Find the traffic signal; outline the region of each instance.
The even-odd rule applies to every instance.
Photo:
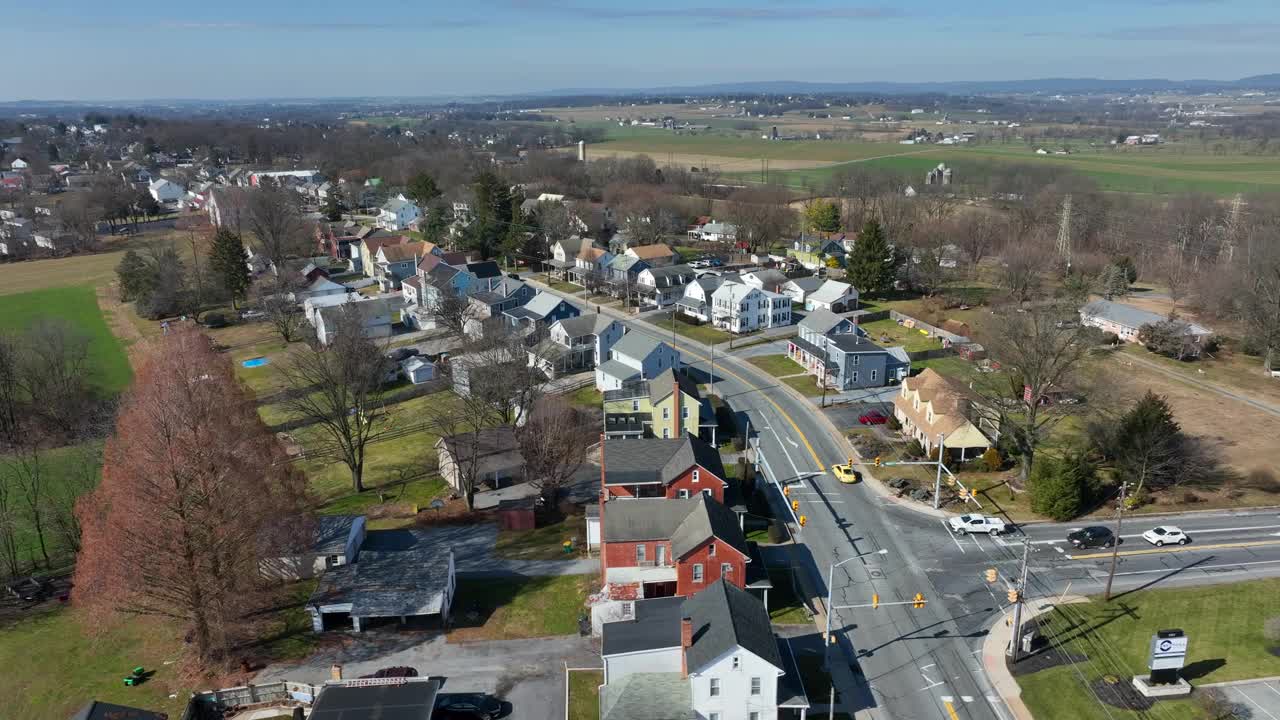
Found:
[[[985,572],[985,578],[988,583],[992,583],[996,582],[998,577],[997,570],[994,568],[988,568]]]
[[[965,488],[959,488],[958,494],[961,499],[968,499],[970,491]]]
[[[788,486],[784,486],[783,491],[784,496],[788,496],[789,498],[790,492],[790,487]]]
[[[803,528],[807,522],[807,517],[801,514],[798,519],[799,526]]]
[[[876,467],[880,467],[882,463],[881,457],[877,455],[874,459],[874,464]]]
[[[947,485],[951,487],[955,486],[956,482],[955,478],[947,475],[946,481]]]
[[[1010,589],[1007,593],[1007,598],[1010,603],[1015,603],[1019,602],[1019,591],[1015,589]]]
[[[879,598],[878,594],[873,594],[872,599],[872,605],[873,609],[878,609],[879,602]]]
[[[926,606],[926,601],[922,593],[916,593],[913,599],[913,608],[922,608]]]
[[[853,459],[850,455],[848,458],[847,456],[847,467],[851,469],[852,469],[854,464]]]
[[[799,503],[798,500],[793,500],[791,503],[791,507],[793,511],[798,511],[799,507]]]

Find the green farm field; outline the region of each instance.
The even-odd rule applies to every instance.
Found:
[[[121,342],[112,333],[99,306],[94,288],[87,285],[43,289],[0,297],[0,331],[20,332],[45,319],[64,321],[89,338],[90,366],[91,382],[108,392],[117,392],[130,384],[131,370]]]

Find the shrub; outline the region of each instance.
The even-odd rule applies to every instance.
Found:
[[[741,452],[745,451],[746,447],[746,443],[745,438],[739,435],[734,437],[733,442],[733,447],[736,452]]]
[[[981,455],[981,462],[984,468],[989,472],[994,472],[999,470],[1003,465],[1003,461],[998,450],[993,447],[988,449]]]
[[[768,527],[768,535],[771,543],[780,544],[786,541],[786,532],[780,521],[775,519],[771,521]]]
[[[885,424],[888,429],[896,432],[900,430],[902,426],[900,422],[895,415],[890,414],[887,418],[887,420]]]
[[[1029,482],[1032,511],[1059,521],[1071,520],[1081,514],[1092,494],[1096,481],[1096,468],[1084,453],[1075,453],[1063,459],[1043,458],[1037,461]]]
[[[1194,504],[1203,502],[1203,498],[1192,491],[1188,490],[1181,493],[1180,501],[1185,504]]]
[[[912,440],[907,446],[904,451],[905,457],[916,459],[925,457],[925,452],[918,440]]]
[[[1280,642],[1280,616],[1268,618],[1264,623],[1263,636],[1269,641]]]
[[[210,328],[220,328],[228,326],[228,321],[225,315],[220,312],[209,312],[204,317],[204,325]]]

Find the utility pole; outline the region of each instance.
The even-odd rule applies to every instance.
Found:
[[[711,353],[710,366],[710,394],[715,394],[715,344],[713,341],[710,345]]]
[[[1122,522],[1128,483],[1121,483],[1115,533],[1113,540],[1111,562],[1103,600],[1108,601],[1112,598],[1112,585],[1117,570],[1118,552],[1121,536]]]
[[[1065,261],[1068,274],[1071,267],[1071,241],[1070,237],[1071,229],[1072,195],[1068,194],[1064,198],[1061,211],[1059,230],[1057,240],[1057,250],[1059,254]]]
[[[945,449],[945,436],[939,432],[938,454],[933,501],[933,509],[939,509],[940,505],[941,478],[943,467],[943,461]]]
[[[1015,591],[1017,593],[1014,605],[1013,628],[1013,633],[1010,644],[1011,660],[1016,663],[1020,658],[1021,650],[1022,611],[1025,600],[1025,592],[1027,584],[1028,566],[1030,543],[1024,539],[1024,547],[1019,584]]]

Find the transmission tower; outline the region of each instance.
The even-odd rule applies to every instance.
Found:
[[[1233,258],[1236,241],[1239,231],[1244,200],[1241,193],[1237,193],[1232,200],[1220,253],[1219,260],[1230,263]]]
[[[1068,193],[1063,199],[1057,243],[1057,251],[1065,261],[1068,273],[1071,267],[1071,246],[1070,233],[1072,202],[1072,196]]]

